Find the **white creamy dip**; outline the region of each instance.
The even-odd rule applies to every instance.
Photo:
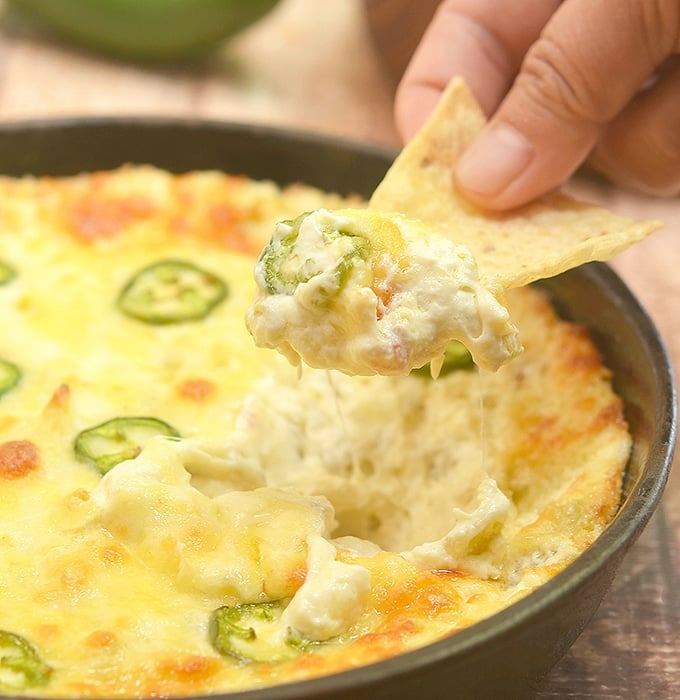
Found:
[[[277,349],[296,365],[303,361],[312,368],[337,369],[349,375],[402,375],[441,357],[451,339],[464,343],[479,367],[494,370],[522,351],[517,331],[498,295],[481,282],[471,250],[439,235],[420,222],[395,214],[384,214],[362,209],[331,210],[319,209],[292,222],[280,222],[258,262],[254,273],[259,290],[245,320],[258,346]]]
[[[363,604],[369,593],[371,584],[370,575],[367,569],[355,564],[349,564],[336,560],[336,548],[325,539],[317,535],[308,537],[308,551],[307,574],[305,580],[284,611],[281,618],[282,629],[290,628],[304,638],[319,641],[340,635],[349,627],[362,612]]]

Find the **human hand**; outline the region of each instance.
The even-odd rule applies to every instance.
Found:
[[[457,164],[458,187],[470,200],[491,209],[505,209],[524,203],[565,181],[584,160],[619,185],[657,195],[680,194],[680,4],[679,0],[507,0],[443,0],[404,75],[397,92],[395,111],[401,135],[408,140],[425,120],[452,76],[461,74],[488,115],[492,115],[489,124]]]

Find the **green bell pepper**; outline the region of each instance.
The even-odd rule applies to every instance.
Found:
[[[7,0],[10,6],[70,41],[124,58],[138,60],[171,60],[205,52],[262,17],[276,5],[277,0]]]

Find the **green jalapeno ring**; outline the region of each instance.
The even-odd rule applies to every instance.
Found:
[[[281,294],[292,295],[299,284],[306,283],[315,276],[317,272],[307,273],[301,269],[300,261],[295,257],[293,250],[298,237],[301,224],[312,212],[306,212],[293,219],[280,222],[291,227],[291,231],[280,238],[273,237],[263,250],[258,261],[262,266],[265,286],[270,294]],[[354,245],[353,249],[342,257],[334,271],[335,282],[332,286],[335,291],[340,290],[347,280],[351,271],[355,257],[365,258],[369,248],[367,239],[350,231],[329,227],[321,232],[325,241],[329,242],[340,237],[352,238]]]
[[[467,370],[475,367],[471,354],[464,344],[459,341],[454,340],[449,342],[445,350],[443,363],[438,376],[440,377],[459,370]],[[431,374],[430,362],[421,367],[412,370],[411,375],[428,378]]]
[[[156,262],[138,271],[123,288],[117,300],[118,308],[128,316],[150,324],[160,325],[199,320],[206,317],[227,295],[228,287],[219,277],[191,263],[180,260],[169,259]]]
[[[135,417],[117,417],[80,432],[74,441],[74,450],[78,459],[95,467],[104,475],[120,462],[136,457],[149,439],[157,435],[177,438],[181,436],[175,428],[163,421],[152,417],[137,416]]]
[[[0,396],[4,395],[14,388],[20,381],[22,373],[18,366],[10,362],[0,358]]]
[[[294,219],[280,221],[280,225],[290,226],[291,231],[281,238],[272,237],[263,249],[257,262],[263,266],[265,284],[270,294],[292,294],[297,286],[301,282],[297,272],[287,272],[281,264],[283,259],[290,255],[298,236],[301,223],[311,212],[307,211],[301,214]]]
[[[280,607],[280,602],[256,604],[243,604],[235,606],[222,606],[213,612],[210,623],[210,637],[213,647],[221,654],[235,657],[243,661],[252,661],[259,660],[252,656],[248,656],[237,650],[233,643],[233,637],[250,642],[254,642],[258,638],[255,629],[246,623],[249,619],[267,622],[273,622],[276,610]]]
[[[260,624],[275,626],[278,622],[285,606],[282,601],[271,601],[273,602],[241,604],[234,606],[223,606],[212,612],[209,629],[210,641],[217,652],[224,656],[230,656],[242,662],[255,663],[276,663],[288,660],[309,649],[314,643],[303,639],[288,630],[283,640],[285,645],[274,645],[260,639],[256,627]]]
[[[0,629],[0,689],[19,690],[37,686],[44,685],[48,682],[53,669],[42,661],[38,652],[33,645],[20,635]]]
[[[8,264],[0,260],[0,287],[10,282],[16,275],[16,271]]]

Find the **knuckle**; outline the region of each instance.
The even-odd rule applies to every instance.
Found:
[[[644,178],[640,180],[635,189],[643,193],[659,197],[671,197],[680,194],[680,174],[676,173],[675,176],[665,180],[661,179],[657,174],[653,177],[648,179]]]
[[[441,15],[447,16],[448,22],[452,25],[459,26],[465,32],[474,39],[475,45],[480,54],[481,60],[485,61],[490,65],[501,75],[510,75],[515,68],[507,47],[493,27],[493,23],[478,16],[466,3],[462,3],[458,0],[445,0],[442,4],[439,11]]]
[[[677,194],[680,189],[680,134],[677,128],[677,115],[663,115],[667,119],[650,119],[645,124],[639,138],[640,146],[640,156],[639,160],[641,173],[647,191],[662,195],[670,195]]]
[[[601,124],[609,120],[612,115],[607,100],[603,98],[603,92],[589,76],[587,72],[583,71],[570,53],[549,36],[541,36],[526,55],[516,86],[522,89],[533,105],[566,123],[587,121],[596,124]]]
[[[626,150],[626,144],[622,144],[616,140],[612,143],[600,143],[589,160],[595,169],[599,170],[615,183],[650,195],[661,196],[673,196],[680,193],[680,143],[663,140],[649,134],[632,135],[635,140],[635,147]]]
[[[647,193],[663,196],[671,196],[680,193],[680,154],[677,150],[672,155],[665,147],[661,147],[651,153],[649,166],[639,173],[641,183],[640,188]]]
[[[656,63],[660,62],[667,56],[674,53],[680,52],[680,3],[675,0],[648,0],[638,5],[641,12],[641,35],[646,43],[648,52]]]
[[[650,139],[653,151],[658,154],[661,161],[670,165],[680,171],[680,134],[675,129],[663,130],[656,129],[651,132]]]

